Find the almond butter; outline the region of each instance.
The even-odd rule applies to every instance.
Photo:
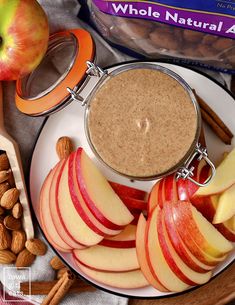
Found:
[[[5,209],[0,206],[0,215],[3,215],[5,213]]]
[[[74,150],[74,146],[71,139],[68,137],[64,136],[59,138],[56,144],[56,151],[59,158],[61,160],[69,156]]]
[[[21,218],[21,217],[23,213],[23,208],[21,204],[21,202],[20,204],[19,202],[15,204],[12,209],[12,213],[13,217],[17,219]]]
[[[17,201],[19,197],[19,190],[16,188],[12,188],[8,190],[3,194],[3,195],[0,201],[0,205],[6,209],[12,209],[12,208]]]
[[[4,224],[7,229],[12,230],[19,230],[21,227],[21,221],[19,219],[15,219],[12,215],[9,215],[5,217],[4,220]]]
[[[26,249],[33,254],[39,256],[45,255],[45,254],[47,251],[47,247],[44,243],[44,242],[38,239],[29,239],[31,240],[27,240],[25,244]]]
[[[25,246],[26,239],[26,235],[24,231],[20,230],[16,230],[12,232],[12,238],[11,247],[11,251],[16,254],[17,254],[23,250]]]
[[[68,271],[68,268],[64,267],[64,268],[58,270],[57,275],[57,279],[59,279],[63,276],[66,271]]]
[[[5,182],[9,177],[9,171],[5,170],[1,171],[0,172],[0,183]]]
[[[27,267],[31,266],[34,261],[36,256],[31,253],[26,249],[23,250],[18,254],[15,265],[17,268],[22,267],[20,268]]]
[[[8,248],[10,248],[11,244],[11,236],[7,229],[6,228],[3,224],[0,224],[0,250],[4,250]]]
[[[16,255],[10,251],[8,250],[0,250],[0,264],[9,264],[13,263],[16,259]]]
[[[10,167],[9,161],[7,156],[6,153],[4,153],[0,155],[0,171],[4,170],[8,170]]]
[[[1,183],[0,186],[0,199],[1,199],[4,193],[9,189],[10,189],[10,186],[8,182],[4,182],[6,183]]]
[[[61,260],[56,256],[52,258],[50,262],[51,267],[55,270],[58,270],[64,268],[65,266]]]

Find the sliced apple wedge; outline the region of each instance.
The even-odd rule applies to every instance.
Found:
[[[157,206],[153,211],[150,217],[147,222],[147,229],[146,227],[147,237],[146,250],[148,263],[156,276],[159,280],[169,291],[176,292],[180,292],[186,290],[189,286],[179,279],[171,269],[168,264],[164,256],[159,242],[157,230],[157,224],[158,214],[160,210]]]
[[[127,271],[136,270],[140,268],[138,262],[135,248],[118,248],[108,247],[101,245],[97,245],[95,246],[81,250],[75,250],[73,253],[75,258],[82,264],[92,269],[102,271],[120,272]]]
[[[235,170],[234,172],[235,164],[235,150],[234,148],[220,164],[217,168],[216,171],[216,175],[208,186],[202,187],[201,186],[195,194],[196,195],[201,196],[217,194],[221,193],[226,190],[234,184],[235,184]]]
[[[152,211],[158,204],[158,197],[159,187],[160,181],[159,181],[155,183],[151,190],[149,194],[147,208],[148,215],[150,215]]]
[[[224,222],[229,219],[235,216],[235,184],[221,194],[219,198],[218,204],[215,215],[213,221],[214,224],[216,224]]]
[[[155,274],[150,268],[147,258],[146,251],[146,243],[147,239],[146,230],[146,221],[143,215],[144,214],[141,214],[137,225],[136,240],[136,246],[137,256],[141,270],[149,283],[151,285],[155,288],[160,291],[165,292],[170,291],[164,287],[160,282],[156,275]]]
[[[147,202],[143,200],[139,200],[134,198],[123,196],[119,196],[122,201],[131,212],[133,211],[131,210],[139,210],[140,212],[146,210],[147,208]]]
[[[235,216],[234,216],[225,222],[228,227],[233,231],[234,231],[235,234]]]
[[[136,230],[137,226],[135,225],[129,224],[131,225],[127,225],[123,231],[119,234],[113,237],[107,237],[103,239],[100,243],[100,245],[117,248],[135,248],[136,246]]]
[[[185,283],[192,286],[205,283],[208,282],[212,275],[212,272],[203,273],[199,273],[193,270],[187,265],[184,262],[177,253],[174,249],[173,245],[172,245],[167,233],[163,219],[162,215],[162,211],[159,211],[158,214],[157,225],[158,237],[161,248],[166,261],[167,261],[168,265],[171,269],[177,276],[180,279]]]
[[[91,279],[96,281],[99,283],[107,285],[111,287],[126,289],[130,289],[141,288],[145,287],[149,285],[142,272],[139,270],[124,272],[107,272],[97,271],[84,266],[84,265],[80,264],[76,259],[75,262],[79,269],[87,276]]]
[[[84,200],[89,208],[96,218],[107,227],[111,229],[116,230],[123,229],[123,227],[130,223],[134,218],[125,205],[114,191],[106,179],[90,159],[82,148],[79,148],[76,157],[77,175],[79,188]]]
[[[205,217],[203,217],[201,213],[197,211],[195,207],[194,208],[190,202],[180,201],[172,205],[173,217],[175,222],[178,222],[179,230],[182,237],[183,234],[185,240],[189,234],[193,235],[195,243],[207,253],[212,256],[216,258],[222,257],[233,249],[232,244],[223,237]]]
[[[118,196],[123,197],[133,198],[134,199],[141,200],[145,201],[147,197],[147,192],[146,192],[142,190],[138,189],[128,186],[120,184],[115,182],[109,181],[110,184],[113,189]]]

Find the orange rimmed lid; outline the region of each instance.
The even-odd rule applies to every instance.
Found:
[[[91,35],[86,31],[82,29],[75,29],[73,30],[68,30],[54,34],[50,37],[48,49],[46,54],[39,66],[31,73],[17,80],[16,87],[16,105],[19,111],[28,115],[35,116],[45,115],[51,113],[64,106],[70,101],[70,94],[67,90],[67,86],[76,90],[84,79],[86,75],[87,66],[86,61],[93,61],[95,47]]]

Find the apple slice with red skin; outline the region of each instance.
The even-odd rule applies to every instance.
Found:
[[[105,247],[123,248],[135,248],[136,246],[136,230],[137,226],[132,224],[128,225],[127,225],[125,229],[119,234],[113,237],[108,237],[104,239],[100,242],[100,245],[107,246]]]
[[[118,248],[108,247],[101,245],[97,245],[86,249],[80,250],[74,250],[73,253],[74,257],[78,260],[78,262],[85,266],[95,270],[101,271],[118,272],[122,272],[127,271],[136,270],[140,268],[138,262],[135,248]]]
[[[152,211],[158,204],[158,196],[160,181],[157,181],[153,186],[149,194],[148,198],[147,211],[148,215],[150,215]]]
[[[164,292],[168,292],[169,290],[167,289],[162,285],[152,269],[151,268],[149,264],[147,259],[146,248],[147,236],[146,225],[146,221],[143,215],[144,214],[141,214],[137,225],[136,238],[136,246],[137,256],[141,270],[149,283],[151,285],[158,290]]]
[[[49,203],[50,188],[55,173],[60,164],[58,163],[49,173],[44,182],[40,192],[39,207],[39,212],[41,225],[44,233],[47,239],[52,246],[58,250],[64,252],[69,252],[73,249],[67,245],[62,239],[58,233],[54,225],[51,214]]]
[[[69,179],[68,175],[69,171],[69,158],[65,163],[64,167],[61,169],[61,173],[58,178],[56,192],[56,199],[57,209],[59,213],[62,220],[62,224],[63,226],[77,242],[87,247],[95,245],[99,243],[104,237],[100,235],[91,230],[87,224],[83,220],[77,212],[72,201],[69,189]]]
[[[121,196],[119,194],[119,196],[122,201],[130,211],[131,213],[133,209],[138,210],[141,212],[142,211],[146,210],[147,208],[147,202],[143,200],[140,200],[129,197]]]
[[[79,187],[77,183],[77,179],[76,164],[75,165],[76,159],[76,152],[75,152],[70,155],[69,160],[68,171],[69,169],[68,177],[68,181],[70,194],[75,208],[78,213],[83,220],[89,227],[91,229],[96,233],[102,236],[114,236],[120,233],[120,230],[113,230],[109,229],[102,224],[97,219],[91,212],[83,198],[80,192]]]
[[[101,173],[98,169],[93,163],[82,148],[79,148],[76,155],[76,162],[77,182],[81,193],[83,198],[90,210],[97,219],[104,225],[108,228],[114,230],[120,230],[122,229],[133,220],[133,217],[125,205],[114,191],[106,179]]]
[[[134,271],[122,272],[106,272],[93,270],[81,264],[76,260],[75,261],[75,262],[79,269],[89,278],[96,281],[96,282],[116,288],[127,289],[134,289],[141,288],[145,287],[149,285],[143,274],[140,269]]]
[[[164,178],[165,179],[164,188],[162,191],[163,191],[165,195],[164,202],[167,201],[178,201],[177,184],[175,178],[175,174],[172,174]],[[164,207],[164,204],[163,205]]]
[[[164,191],[165,189],[164,187],[165,181],[164,177],[159,183],[160,183],[159,185],[158,198],[158,202],[157,202],[160,208],[163,208],[163,205],[165,201],[165,195]]]
[[[70,233],[65,226],[59,210],[58,211],[57,202],[57,197],[56,195],[58,191],[58,181],[61,176],[63,168],[64,168],[66,161],[67,160],[62,160],[57,168],[53,177],[50,189],[49,199],[49,203],[51,214],[52,219],[56,230],[60,236],[63,241],[70,247],[73,249],[80,249],[84,248],[84,245],[82,245],[76,241]]]
[[[203,273],[199,273],[191,269],[180,257],[174,249],[173,245],[171,243],[166,230],[162,215],[161,209],[158,213],[157,226],[158,237],[160,246],[161,246],[162,252],[168,265],[171,269],[177,276],[180,279],[185,283],[192,286],[196,285],[200,285],[205,283],[208,282],[212,275],[212,273],[211,272]]]
[[[162,212],[163,214],[165,225],[168,235],[169,238],[175,250],[178,254],[189,267],[193,270],[197,272],[204,273],[213,269],[215,267],[213,266],[207,265],[201,262],[197,257],[192,254],[183,242],[178,232],[173,219],[171,211],[171,207],[169,202],[164,203],[164,208]],[[196,250],[198,248],[196,244],[195,246]],[[202,261],[204,261],[203,258]]]
[[[138,189],[128,186],[120,184],[116,182],[109,181],[110,184],[113,189],[118,196],[122,198],[123,197],[132,198],[138,200],[145,201],[147,197],[147,192],[146,192],[142,190]]]

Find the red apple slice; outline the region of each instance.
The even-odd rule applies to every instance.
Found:
[[[157,224],[158,214],[160,210],[157,206],[153,211],[150,217],[147,222],[147,229],[146,227],[147,235],[147,242],[146,247],[147,259],[149,264],[157,277],[164,286],[170,291],[176,292],[180,292],[186,290],[189,286],[179,279],[171,269],[168,264],[164,256],[159,242],[157,230]]]
[[[162,215],[162,211],[159,211],[158,213],[157,226],[158,236],[160,247],[161,245],[162,252],[168,265],[171,269],[177,276],[180,279],[185,283],[192,286],[193,285],[200,285],[205,283],[208,282],[212,275],[212,273],[211,272],[203,273],[199,273],[193,270],[186,264],[184,262],[177,253],[171,243],[166,230]]]
[[[143,211],[147,209],[147,202],[145,201],[132,198],[131,197],[119,196],[122,201],[127,207],[132,213],[132,211],[133,209],[141,211]]]
[[[129,224],[131,225],[127,225],[125,229],[119,234],[113,237],[108,237],[104,239],[100,242],[100,245],[117,248],[135,248],[136,246],[136,240],[135,242],[136,236],[136,225]]]
[[[101,245],[97,245],[95,246],[81,250],[74,250],[73,253],[74,257],[82,264],[92,269],[101,271],[120,272],[127,271],[136,270],[140,268],[138,262],[135,248],[118,248],[108,247]]]
[[[132,198],[137,200],[141,200],[145,201],[147,197],[147,193],[145,191],[131,187],[114,182],[110,181],[109,182],[110,184],[113,189],[118,196],[122,198],[123,197],[125,197]]]
[[[61,176],[62,170],[65,166],[66,160],[62,160],[57,168],[53,177],[50,189],[49,199],[49,203],[51,214],[52,219],[56,230],[63,241],[70,247],[74,249],[80,249],[84,248],[84,246],[77,242],[70,233],[65,226],[62,219],[59,211],[57,208],[56,190],[59,177]]]
[[[178,201],[177,184],[175,178],[175,173],[164,178],[165,180],[164,188],[165,196],[165,201]],[[163,205],[164,207],[164,204]]]
[[[183,240],[187,239],[189,234],[193,235],[193,238],[196,244],[207,253],[212,256],[216,258],[220,258],[222,257],[233,249],[232,244],[225,239],[213,226],[210,222],[208,222],[204,216],[193,207],[191,203],[184,201],[179,201],[178,203],[172,204],[173,210],[173,216],[175,223],[178,223],[178,230]]]
[[[147,209],[148,215],[150,215],[152,211],[158,204],[158,197],[159,187],[160,181],[159,181],[155,183],[150,192],[148,199]]]
[[[73,238],[75,240],[80,244],[87,246],[97,245],[103,238],[103,237],[91,230],[88,226],[82,219],[77,212],[72,201],[69,189],[68,180],[69,182],[68,172],[69,158],[65,163],[64,167],[61,169],[61,173],[58,178],[56,190],[56,197],[57,209],[63,222],[62,224],[67,230]]]
[[[51,185],[53,178],[54,175],[57,169],[60,165],[58,163],[50,172],[46,178],[44,182],[40,192],[39,207],[40,219],[42,228],[45,235],[50,244],[55,248],[63,252],[70,252],[72,248],[70,247],[62,240],[55,227],[52,218],[49,204],[49,194]]]
[[[156,275],[155,274],[151,269],[147,259],[146,248],[147,237],[146,226],[146,221],[143,215],[144,214],[141,214],[138,222],[136,236],[136,246],[137,256],[141,270],[149,283],[150,284],[159,291],[166,292],[168,291],[160,282]]]
[[[93,270],[81,264],[76,260],[75,261],[76,264],[82,272],[89,278],[98,282],[99,283],[107,285],[111,287],[125,289],[134,289],[141,288],[145,287],[149,285],[147,281],[141,271],[141,270],[130,271],[126,272],[105,272]]]
[[[198,259],[197,257],[192,254],[183,242],[175,226],[171,211],[170,203],[168,202],[164,204],[163,214],[164,220],[167,232],[171,242],[175,250],[178,254],[189,267],[193,270],[199,272],[204,273],[213,269],[214,266],[210,266],[205,264]],[[197,253],[201,253],[200,252],[197,246],[195,245],[196,250],[198,249]],[[206,261],[203,258],[202,261]],[[201,256],[203,256],[202,253]]]
[[[107,227],[114,230],[118,230],[121,229],[132,221],[133,217],[127,208],[114,191],[106,179],[97,168],[90,159],[82,148],[79,148],[76,157],[76,166],[77,176],[79,188],[84,200],[87,204],[90,210],[99,221]]]
[[[70,157],[69,158],[69,162],[68,169],[69,167],[68,179],[69,189],[71,197],[72,200],[75,208],[78,213],[83,220],[89,227],[92,230],[96,233],[102,236],[113,236],[118,234],[122,231],[118,230],[113,230],[109,229],[102,224],[97,219],[91,212],[84,200],[81,194],[77,183],[76,172],[76,163],[75,165],[76,157],[76,153],[72,153]]]
[[[164,189],[165,179],[162,179],[160,182],[159,186],[158,197],[158,204],[160,208],[163,208],[163,205],[165,201],[165,194]]]

